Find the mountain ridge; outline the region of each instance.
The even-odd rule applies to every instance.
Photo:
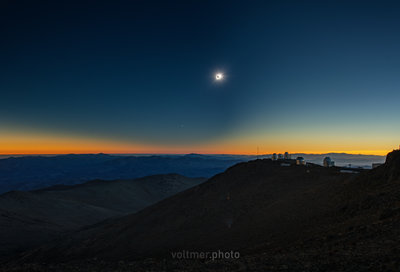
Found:
[[[39,248],[23,255],[19,262],[39,261],[80,263],[92,259],[114,262],[124,260],[139,268],[147,267],[145,257],[153,256],[155,266],[160,265],[170,253],[181,250],[204,251],[217,250],[239,250],[244,256],[238,260],[216,260],[216,271],[224,271],[222,264],[231,267],[230,271],[241,271],[238,267],[251,267],[257,271],[280,271],[282,264],[290,271],[301,271],[313,269],[317,271],[349,271],[382,270],[398,263],[397,247],[400,231],[396,227],[400,222],[398,193],[400,189],[400,151],[394,151],[389,154],[385,164],[375,169],[358,174],[342,174],[337,167],[325,168],[317,165],[301,166],[283,166],[269,159],[240,163],[215,176],[206,182],[148,207],[133,215],[129,215],[88,228],[65,240]],[[170,264],[178,271],[186,271],[196,267],[209,267],[206,263],[200,264],[199,259],[189,262],[170,260]]]
[[[242,161],[242,159],[231,159],[225,160],[214,158],[205,158],[178,156],[144,156],[140,157],[130,156],[117,156],[102,154],[92,154],[80,155],[70,154],[51,157],[41,156],[0,159],[0,193],[12,190],[33,190],[48,187],[54,185],[70,185],[82,183],[91,180],[100,179],[104,180],[127,179],[143,177],[151,175],[160,174],[176,173],[190,177],[209,177],[224,170],[228,167],[238,162]]]
[[[11,191],[0,195],[0,253],[7,255],[14,251],[21,251],[82,227],[99,222],[103,220],[129,213],[133,213],[164,198],[203,182],[205,178],[189,178],[175,174],[155,175],[136,179],[109,181],[103,181],[99,180],[77,185],[51,187],[33,191]]]

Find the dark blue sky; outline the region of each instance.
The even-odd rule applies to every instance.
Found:
[[[16,129],[73,135],[155,145],[197,145],[215,141],[240,141],[251,143],[252,138],[269,150],[275,145],[284,146],[281,135],[301,135],[299,151],[311,150],[308,143],[312,138],[335,134],[337,144],[327,149],[349,150],[382,150],[395,143],[398,133],[399,102],[400,42],[400,6],[393,2],[339,1],[159,1],[3,1],[0,5],[0,92],[0,129],[4,131]],[[350,149],[346,144],[365,134],[372,135],[367,144]],[[224,72],[226,80],[217,83],[212,79],[216,71]],[[379,138],[377,131],[385,131],[386,138]]]

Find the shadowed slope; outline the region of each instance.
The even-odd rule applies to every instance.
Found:
[[[49,240],[65,232],[78,229],[83,226],[96,223],[107,218],[133,213],[167,197],[198,184],[206,180],[201,178],[188,178],[175,174],[157,175],[131,180],[102,181],[98,180],[75,186],[58,186],[36,191],[27,192],[13,191],[0,196],[0,253],[12,254],[13,251],[19,251]]]
[[[156,204],[138,213],[98,225],[78,233],[71,238],[43,248],[36,252],[26,256],[29,260],[73,260],[97,257],[107,259],[132,259],[142,256],[158,254],[168,254],[171,250],[186,249],[190,250],[201,249],[242,249],[266,242],[282,244],[305,235],[297,230],[302,226],[312,227],[312,220],[329,209],[331,204],[326,196],[336,189],[338,183],[351,176],[340,174],[336,168],[329,169],[313,165],[306,167],[293,165],[289,167],[282,167],[279,162],[268,160],[257,160],[247,163],[241,163],[214,177],[207,182]]]
[[[133,268],[137,271],[170,269],[176,271],[271,271],[396,271],[400,264],[398,245],[400,241],[400,151],[394,151],[388,155],[386,163],[381,167],[356,175],[339,173],[338,168],[306,167],[296,166],[282,167],[279,163],[268,160],[260,160],[239,164],[214,177],[207,182],[151,206],[136,214],[102,223],[79,232],[68,238],[27,253],[17,263],[54,262],[66,262],[75,266],[102,271],[128,271]],[[217,260],[210,262],[199,260],[166,260],[172,251],[191,250],[240,250],[241,258],[237,260]],[[157,258],[141,260],[142,256],[151,256]],[[113,262],[121,259],[129,262]]]

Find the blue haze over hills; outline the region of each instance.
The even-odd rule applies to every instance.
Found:
[[[96,179],[114,180],[117,179],[129,179],[147,176],[157,174],[177,173],[189,177],[210,177],[225,170],[226,168],[244,160],[241,158],[219,158],[211,156],[195,155],[184,155],[144,156],[119,156],[103,154],[84,154],[80,155],[70,154],[71,155],[48,156],[35,156],[13,157],[0,160],[0,194],[12,190],[32,190],[60,184],[70,185],[77,184]]]
[[[70,154],[68,155],[53,155],[12,157],[0,159],[0,193],[15,190],[33,190],[61,184],[68,185],[78,184],[95,179],[113,180],[118,179],[129,179],[158,174],[175,173],[189,177],[203,177],[208,178],[223,171],[237,163],[256,159],[258,156],[236,155],[203,155],[199,154],[177,155],[119,155],[97,154]],[[341,153],[331,153],[329,154],[292,154],[292,158],[303,156],[308,162],[320,164],[325,156],[330,156],[338,166],[346,166],[350,164],[355,167],[370,168],[372,162],[384,162],[385,156],[356,155]],[[269,158],[271,155],[261,155],[257,158]]]

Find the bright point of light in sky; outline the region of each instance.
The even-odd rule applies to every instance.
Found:
[[[279,1],[253,1],[251,5],[244,5],[242,1],[206,1],[201,5],[188,1],[177,9],[163,1],[148,1],[110,1],[101,5],[83,3],[79,9],[53,1],[54,5],[32,4],[23,11],[17,1],[1,1],[0,36],[10,37],[1,44],[0,58],[7,68],[0,71],[0,153],[153,153],[238,153],[254,154],[258,145],[261,152],[268,153],[288,151],[301,153],[358,152],[365,154],[384,154],[398,146],[400,127],[395,125],[400,114],[398,85],[400,68],[396,64],[400,62],[398,31],[400,18],[396,12],[400,7],[395,1],[364,1],[362,7],[354,0],[306,5],[292,0],[290,4]],[[126,36],[134,28],[137,35]],[[54,24],[61,29],[54,34]],[[320,112],[332,112],[328,117]],[[71,17],[78,19],[71,25]],[[75,114],[67,114],[72,108]]]
[[[218,80],[222,80],[224,76],[222,73],[218,73],[215,75],[215,79]]]

